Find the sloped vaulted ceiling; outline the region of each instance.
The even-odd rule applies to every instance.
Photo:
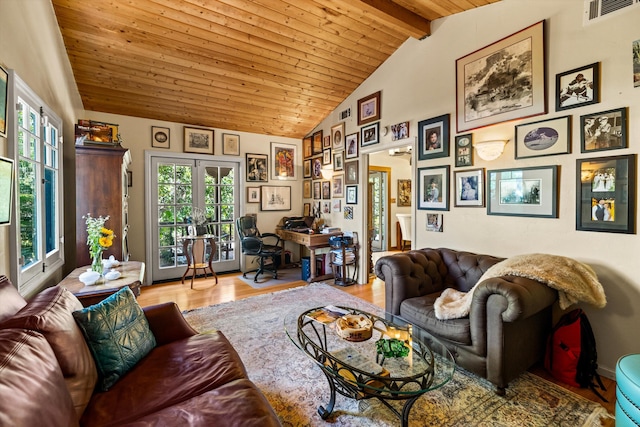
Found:
[[[432,20],[499,1],[495,0],[145,0],[52,0],[66,48],[85,109],[216,128],[300,138],[308,133],[349,95],[409,37],[421,38],[429,35]]]

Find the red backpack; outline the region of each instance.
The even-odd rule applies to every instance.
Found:
[[[580,309],[575,309],[561,317],[549,336],[544,363],[545,368],[554,378],[574,387],[589,388],[604,401],[607,401],[595,388],[606,390],[597,371],[597,355],[595,338],[586,314]]]

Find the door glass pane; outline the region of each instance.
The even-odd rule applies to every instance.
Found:
[[[20,228],[21,250],[21,255],[23,259],[22,270],[39,261],[38,250],[39,246],[37,230],[38,219],[37,202],[36,196],[37,192],[36,184],[37,180],[35,166],[32,162],[21,160],[19,164],[19,192]]]

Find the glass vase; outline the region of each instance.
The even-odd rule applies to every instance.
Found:
[[[97,272],[101,275],[103,274],[102,252],[103,251],[100,251],[94,255],[92,259],[91,270]]]

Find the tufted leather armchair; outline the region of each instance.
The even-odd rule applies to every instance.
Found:
[[[497,387],[497,393],[503,395],[508,383],[543,357],[546,339],[551,327],[551,310],[558,293],[545,285],[531,279],[513,276],[505,276],[483,280],[474,292],[469,316],[460,319],[440,320],[435,317],[434,302],[445,288],[453,288],[467,293],[491,266],[499,262],[502,258],[448,249],[426,249],[400,253],[380,258],[375,265],[376,276],[385,281],[386,312],[400,316],[436,336],[449,348],[459,366],[487,379]]]

